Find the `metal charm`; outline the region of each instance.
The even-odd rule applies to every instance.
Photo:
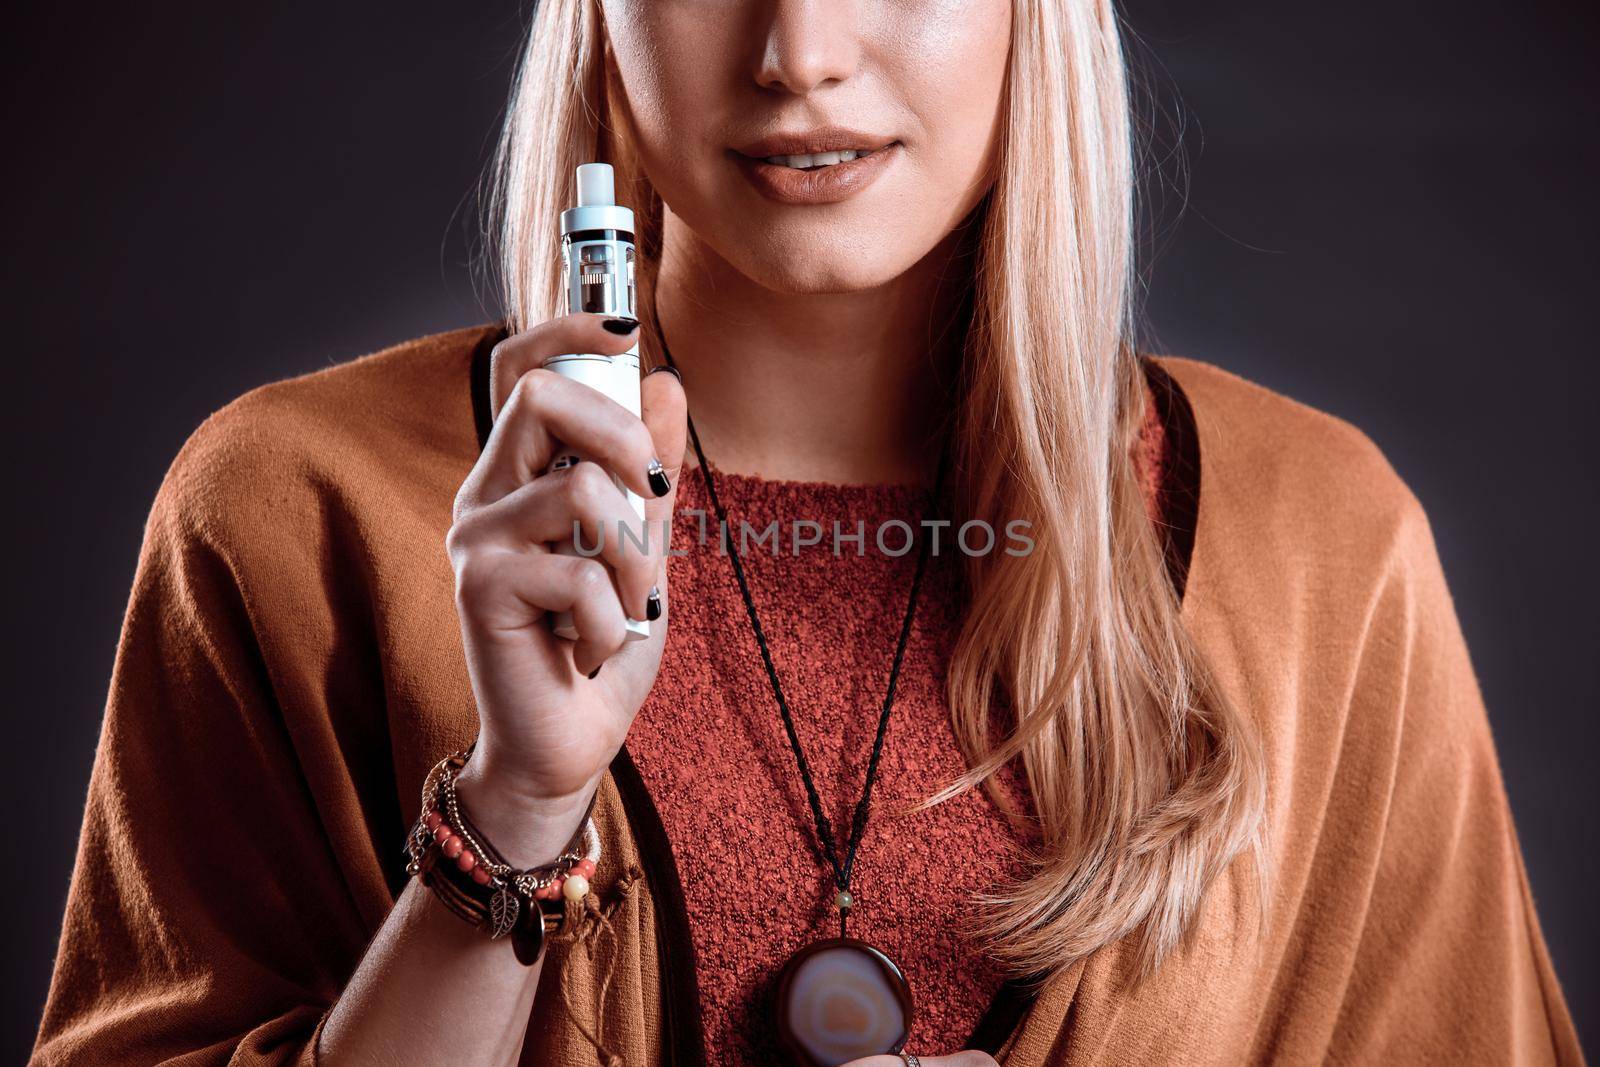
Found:
[[[518,897],[508,886],[501,886],[492,897],[490,903],[490,937],[497,939],[509,933],[515,925],[521,906]]]

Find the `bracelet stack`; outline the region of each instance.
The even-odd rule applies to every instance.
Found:
[[[454,914],[496,939],[509,935],[518,961],[529,967],[539,958],[547,934],[561,927],[567,901],[580,901],[587,895],[600,855],[599,836],[592,819],[593,795],[580,827],[555,860],[526,870],[512,867],[470,821],[455,793],[455,779],[471,754],[473,746],[444,758],[429,772],[422,790],[421,813],[406,839],[407,873],[420,878]]]

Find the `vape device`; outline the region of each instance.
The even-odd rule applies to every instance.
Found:
[[[632,209],[615,204],[613,168],[606,163],[587,163],[576,167],[577,205],[561,213],[561,275],[568,311],[636,318],[634,220]],[[595,388],[637,416],[641,413],[638,341],[627,352],[616,356],[580,353],[554,356],[544,362],[544,368]],[[552,616],[553,631],[564,638],[577,639],[570,611]],[[558,470],[588,458],[563,445],[548,469]],[[613,474],[612,480],[624,494],[640,521],[644,518],[644,500]],[[636,640],[649,637],[648,621],[627,619],[627,639]],[[580,554],[572,541],[564,541],[554,551],[570,555]],[[644,551],[635,540],[623,540],[625,551]],[[624,536],[621,530],[605,529],[600,536],[611,538]],[[584,548],[591,553],[597,546],[585,543]]]

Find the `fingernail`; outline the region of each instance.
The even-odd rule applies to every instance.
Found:
[[[659,591],[657,587],[653,587],[647,599],[647,604],[646,617],[647,621],[653,621],[659,618],[662,612],[662,608]]]
[[[651,489],[657,498],[667,495],[671,488],[670,482],[658,458],[653,458],[647,470],[648,481]]]
[[[593,671],[588,673],[587,678],[593,680],[600,672],[602,666],[597,666]]]
[[[663,364],[653,368],[644,375],[647,377],[658,372],[664,372],[669,373],[682,382],[682,376],[676,367],[668,364]]]
[[[628,317],[612,317],[604,320],[601,325],[608,331],[618,335],[626,335],[631,333],[639,327],[639,320]]]

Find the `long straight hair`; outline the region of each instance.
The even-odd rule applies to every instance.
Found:
[[[1040,978],[1128,935],[1137,935],[1138,979],[1148,978],[1191,929],[1207,891],[1234,859],[1248,852],[1262,904],[1269,890],[1265,765],[1255,727],[1215,684],[1182,621],[1160,538],[1146,510],[1133,449],[1148,399],[1133,337],[1135,148],[1121,38],[1111,0],[1015,0],[1002,141],[994,185],[980,209],[965,348],[957,401],[953,500],[962,520],[1028,521],[1035,548],[1030,554],[966,556],[966,608],[948,672],[947,701],[968,771],[922,803],[928,807],[979,785],[1014,819],[1026,819],[1001,787],[995,772],[1015,758],[1025,771],[1039,845],[1027,850],[1026,877],[982,894],[969,928],[1012,974]],[[616,168],[619,202],[631,202],[638,220],[642,294],[651,291],[660,250],[662,204],[631,150],[604,54],[604,30],[597,0],[542,0],[534,17],[494,162],[490,224],[502,299],[514,330],[562,313],[556,219],[580,162],[607,161]],[[649,337],[651,300],[640,296],[640,313]]]

